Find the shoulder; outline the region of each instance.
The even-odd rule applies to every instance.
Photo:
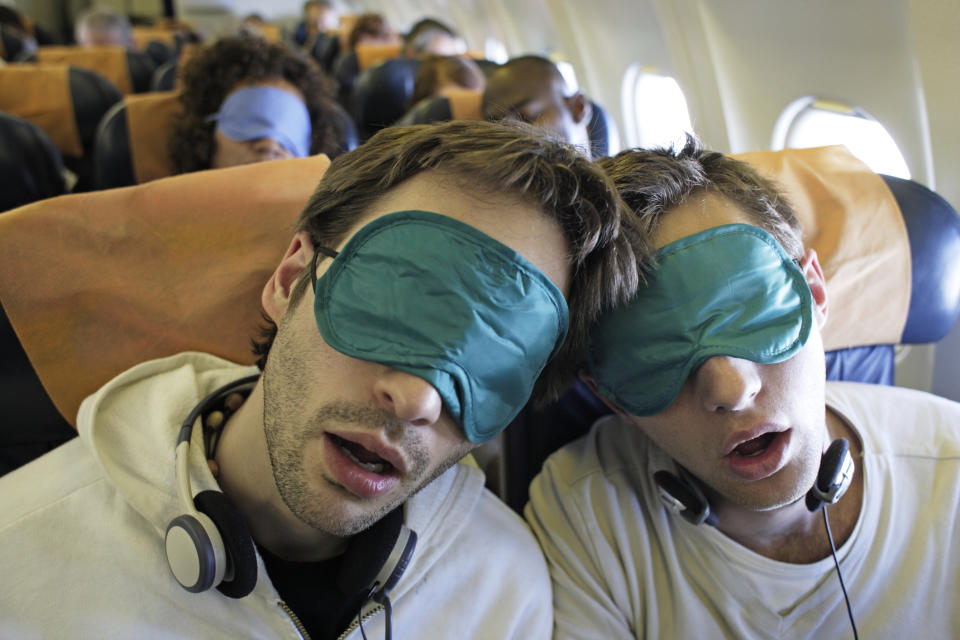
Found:
[[[907,388],[844,382],[828,382],[826,389],[827,406],[848,421],[864,441],[866,448],[875,453],[932,457],[960,457],[960,404],[936,395]]]
[[[64,506],[66,502],[102,485],[103,478],[98,465],[79,438],[74,438],[58,448],[22,467],[0,478],[0,536],[22,525],[42,520],[54,506]]]
[[[640,489],[646,474],[643,470],[652,462],[649,456],[656,455],[656,450],[638,428],[634,427],[616,416],[610,415],[596,421],[587,435],[564,446],[549,457],[531,487],[531,503],[535,493],[549,492],[559,498],[572,494],[593,493],[603,487],[614,489],[625,486],[632,492]]]

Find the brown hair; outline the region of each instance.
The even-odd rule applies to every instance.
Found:
[[[365,13],[360,15],[350,32],[348,39],[348,48],[352,50],[364,36],[370,36],[379,39],[384,39],[393,34],[385,18],[381,14],[375,13]]]
[[[423,99],[434,96],[442,87],[452,84],[460,87],[479,91],[484,88],[485,77],[477,62],[461,56],[429,56],[421,61],[415,80],[413,93],[408,104],[413,106]]]
[[[571,380],[582,357],[588,329],[601,312],[630,298],[636,292],[640,270],[648,256],[646,244],[632,224],[611,180],[573,146],[543,136],[528,126],[476,121],[455,121],[437,124],[383,129],[359,148],[335,159],[298,219],[297,230],[307,230],[316,246],[338,246],[355,222],[388,190],[423,171],[438,170],[463,181],[467,188],[520,195],[558,222],[570,247],[572,277],[569,295],[570,329],[566,343],[541,376],[533,395],[543,402],[555,398]],[[262,368],[277,328],[271,322],[254,348]],[[312,274],[304,273],[296,287],[301,293],[310,284]]]
[[[803,255],[802,230],[793,209],[774,182],[763,177],[749,164],[715,151],[704,149],[697,139],[688,134],[685,145],[679,149],[673,148],[637,149],[624,151],[613,157],[600,160],[599,164],[614,181],[627,206],[633,210],[644,233],[648,238],[655,232],[663,215],[697,193],[711,193],[725,197],[741,208],[759,226],[772,234],[792,259],[800,259]]]

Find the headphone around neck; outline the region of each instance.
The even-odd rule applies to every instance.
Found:
[[[253,540],[243,517],[225,494],[219,491],[205,490],[193,497],[189,474],[189,447],[194,424],[212,411],[221,407],[226,397],[234,393],[249,394],[260,375],[253,375],[232,382],[216,390],[200,401],[188,415],[180,429],[176,446],[177,491],[182,513],[169,522],[165,537],[165,551],[171,573],[184,589],[196,593],[215,587],[230,598],[241,598],[252,592],[257,580],[257,560]],[[366,599],[383,602],[407,568],[416,546],[417,534],[404,525],[402,504],[371,527],[353,537],[348,546],[336,580],[337,587],[345,594],[366,593]]]
[[[676,512],[689,522],[696,525],[705,523],[715,527],[718,520],[700,486],[700,482],[684,468],[678,465],[680,475],[664,470],[657,470],[653,476],[658,489],[661,501],[671,510]],[[833,441],[821,458],[821,463],[816,482],[806,495],[806,506],[812,512],[817,510],[823,504],[833,504],[840,500],[853,481],[854,464],[847,439],[842,438]]]

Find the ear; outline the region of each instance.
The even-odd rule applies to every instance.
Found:
[[[590,103],[586,98],[583,93],[578,91],[571,96],[564,99],[575,123],[588,122],[592,112],[592,108]]]
[[[307,231],[301,231],[294,235],[285,255],[267,282],[262,292],[261,303],[267,314],[275,323],[279,323],[289,303],[291,293],[298,279],[304,270],[309,268],[314,255],[315,249]]]
[[[617,405],[602,395],[599,391],[595,380],[584,370],[581,370],[578,374],[579,378],[587,385],[591,392],[605,404],[609,408],[619,416],[630,421],[631,416]]]
[[[816,252],[812,249],[808,249],[805,254],[801,262],[801,268],[811,291],[814,303],[814,313],[821,328],[826,323],[828,306],[827,294],[823,272],[818,260]]]

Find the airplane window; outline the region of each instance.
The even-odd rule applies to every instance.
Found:
[[[774,135],[773,148],[778,149],[786,147],[802,148],[841,144],[876,172],[909,179],[910,173],[904,158],[892,137],[880,123],[860,109],[843,104],[807,97],[789,106],[781,116]]]
[[[629,146],[651,147],[683,144],[686,132],[693,131],[687,104],[682,90],[674,78],[662,74],[655,68],[634,64],[625,73],[622,93],[626,138]]]
[[[567,91],[571,94],[577,92],[579,89],[579,85],[575,69],[571,63],[561,60],[552,60],[564,79]]]
[[[497,39],[488,36],[485,41],[484,52],[486,59],[501,64],[505,63],[509,57],[505,45]]]

